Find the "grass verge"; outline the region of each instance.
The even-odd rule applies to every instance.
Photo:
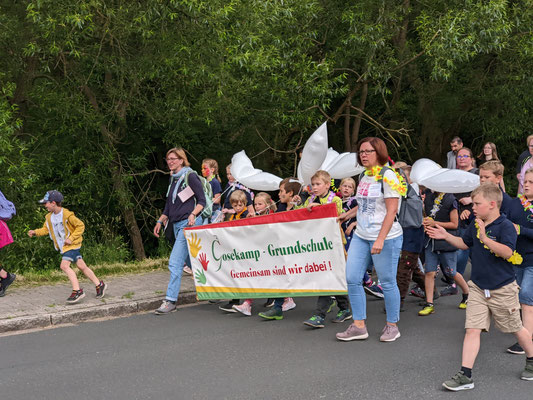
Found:
[[[160,259],[149,259],[128,263],[120,263],[93,265],[88,265],[95,273],[98,278],[102,279],[117,276],[146,273],[158,270],[167,270],[168,258],[162,258]],[[34,270],[21,273],[17,273],[17,278],[12,287],[27,287],[69,282],[66,274],[60,270],[58,265],[57,270]],[[74,266],[73,267],[80,280],[86,280],[85,276]]]

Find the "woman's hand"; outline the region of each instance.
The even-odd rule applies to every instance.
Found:
[[[195,215],[191,213],[188,217],[188,224],[186,225],[190,226],[194,226],[196,220],[196,216]]]
[[[384,244],[384,240],[379,238],[374,241],[371,251],[371,254],[380,254],[383,248]]]

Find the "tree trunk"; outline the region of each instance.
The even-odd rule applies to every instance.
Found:
[[[362,87],[360,102],[359,106],[359,110],[355,118],[355,119],[352,131],[351,140],[351,151],[355,151],[356,147],[359,140],[359,134],[361,125],[362,117],[362,111],[364,111],[365,106],[368,93],[368,82],[365,81]]]
[[[100,127],[104,141],[108,145],[116,159],[108,166],[112,178],[114,190],[118,196],[119,204],[122,210],[122,214],[124,218],[126,228],[130,237],[135,257],[138,261],[146,258],[142,237],[135,217],[134,210],[130,201],[132,194],[123,181],[122,176],[121,157],[114,144],[115,140],[114,136],[103,123]],[[100,112],[99,107],[93,91],[85,84],[82,89],[95,111]]]
[[[352,101],[348,102],[345,108],[344,132],[344,151],[347,152],[351,152],[350,130],[350,122],[351,114],[350,116],[351,106],[351,102]]]

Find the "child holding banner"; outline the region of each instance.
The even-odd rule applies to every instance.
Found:
[[[279,187],[279,197],[280,205],[275,212],[281,212],[293,210],[299,201],[299,194],[302,188],[302,187],[297,178],[293,177],[286,178],[281,181]],[[292,298],[276,298],[272,307],[269,311],[258,313],[260,317],[271,320],[278,320],[283,319],[283,312],[290,310],[296,307],[296,305]],[[268,302],[270,304],[270,298]]]
[[[244,192],[240,190],[235,190],[230,197],[230,201],[233,211],[228,220],[230,221],[242,219],[248,217],[247,202],[248,198]],[[239,299],[231,299],[227,304],[219,306],[219,309],[223,311],[228,312],[234,313],[238,311],[235,307],[239,305],[240,301]],[[251,305],[250,307],[250,316],[251,314]]]
[[[337,213],[340,214],[344,212],[342,205],[342,201],[334,192],[330,191],[331,181],[331,177],[327,171],[319,170],[311,177],[312,194],[305,202],[303,207],[307,207],[310,211],[313,207],[325,204],[334,203],[337,207]],[[307,320],[302,323],[313,328],[323,328],[326,314],[330,312],[335,305],[335,301],[329,296],[319,296],[317,303],[316,313]],[[339,312],[333,321],[338,323],[346,321],[352,317],[349,305],[349,301],[347,296],[335,296],[339,308]]]
[[[222,207],[222,213],[227,214],[232,213],[232,208],[230,199],[233,192],[237,190],[240,190],[244,192],[246,197],[246,204],[248,213],[252,214],[254,212],[253,207],[253,200],[254,196],[253,192],[243,185],[236,181],[231,172],[231,163],[226,167],[226,171],[228,182],[223,192],[226,194],[226,197]]]
[[[270,214],[275,212],[277,208],[274,202],[269,194],[264,192],[260,192],[255,196],[254,203],[254,208],[257,216]],[[240,305],[233,305],[233,309],[247,316],[251,316],[252,305],[253,301],[252,299],[247,299]],[[282,304],[282,311],[287,311],[296,307],[295,301],[291,298],[284,298]],[[270,304],[274,302],[274,299],[268,299],[267,303]]]

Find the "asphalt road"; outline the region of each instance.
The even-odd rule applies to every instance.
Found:
[[[79,325],[10,336],[0,337],[0,399],[179,399],[450,399],[533,399],[533,383],[518,379],[526,359],[522,356],[515,356],[505,353],[506,347],[515,342],[512,336],[502,334],[494,329],[482,338],[482,347],[474,373],[476,388],[468,392],[452,393],[441,390],[441,383],[459,370],[464,318],[464,311],[457,309],[459,296],[438,299],[437,313],[426,318],[416,316],[418,299],[409,296],[406,312],[401,313],[400,329],[402,337],[393,343],[379,343],[379,336],[385,322],[382,300],[369,299],[368,306],[369,339],[357,342],[338,342],[334,335],[348,325],[328,323],[324,329],[312,330],[301,323],[312,314],[315,299],[297,299],[298,308],[287,313],[283,321],[263,321],[256,315],[262,308],[257,300],[253,317],[223,313],[214,305],[203,303],[186,307],[166,317],[147,314],[113,320],[83,323]]]

